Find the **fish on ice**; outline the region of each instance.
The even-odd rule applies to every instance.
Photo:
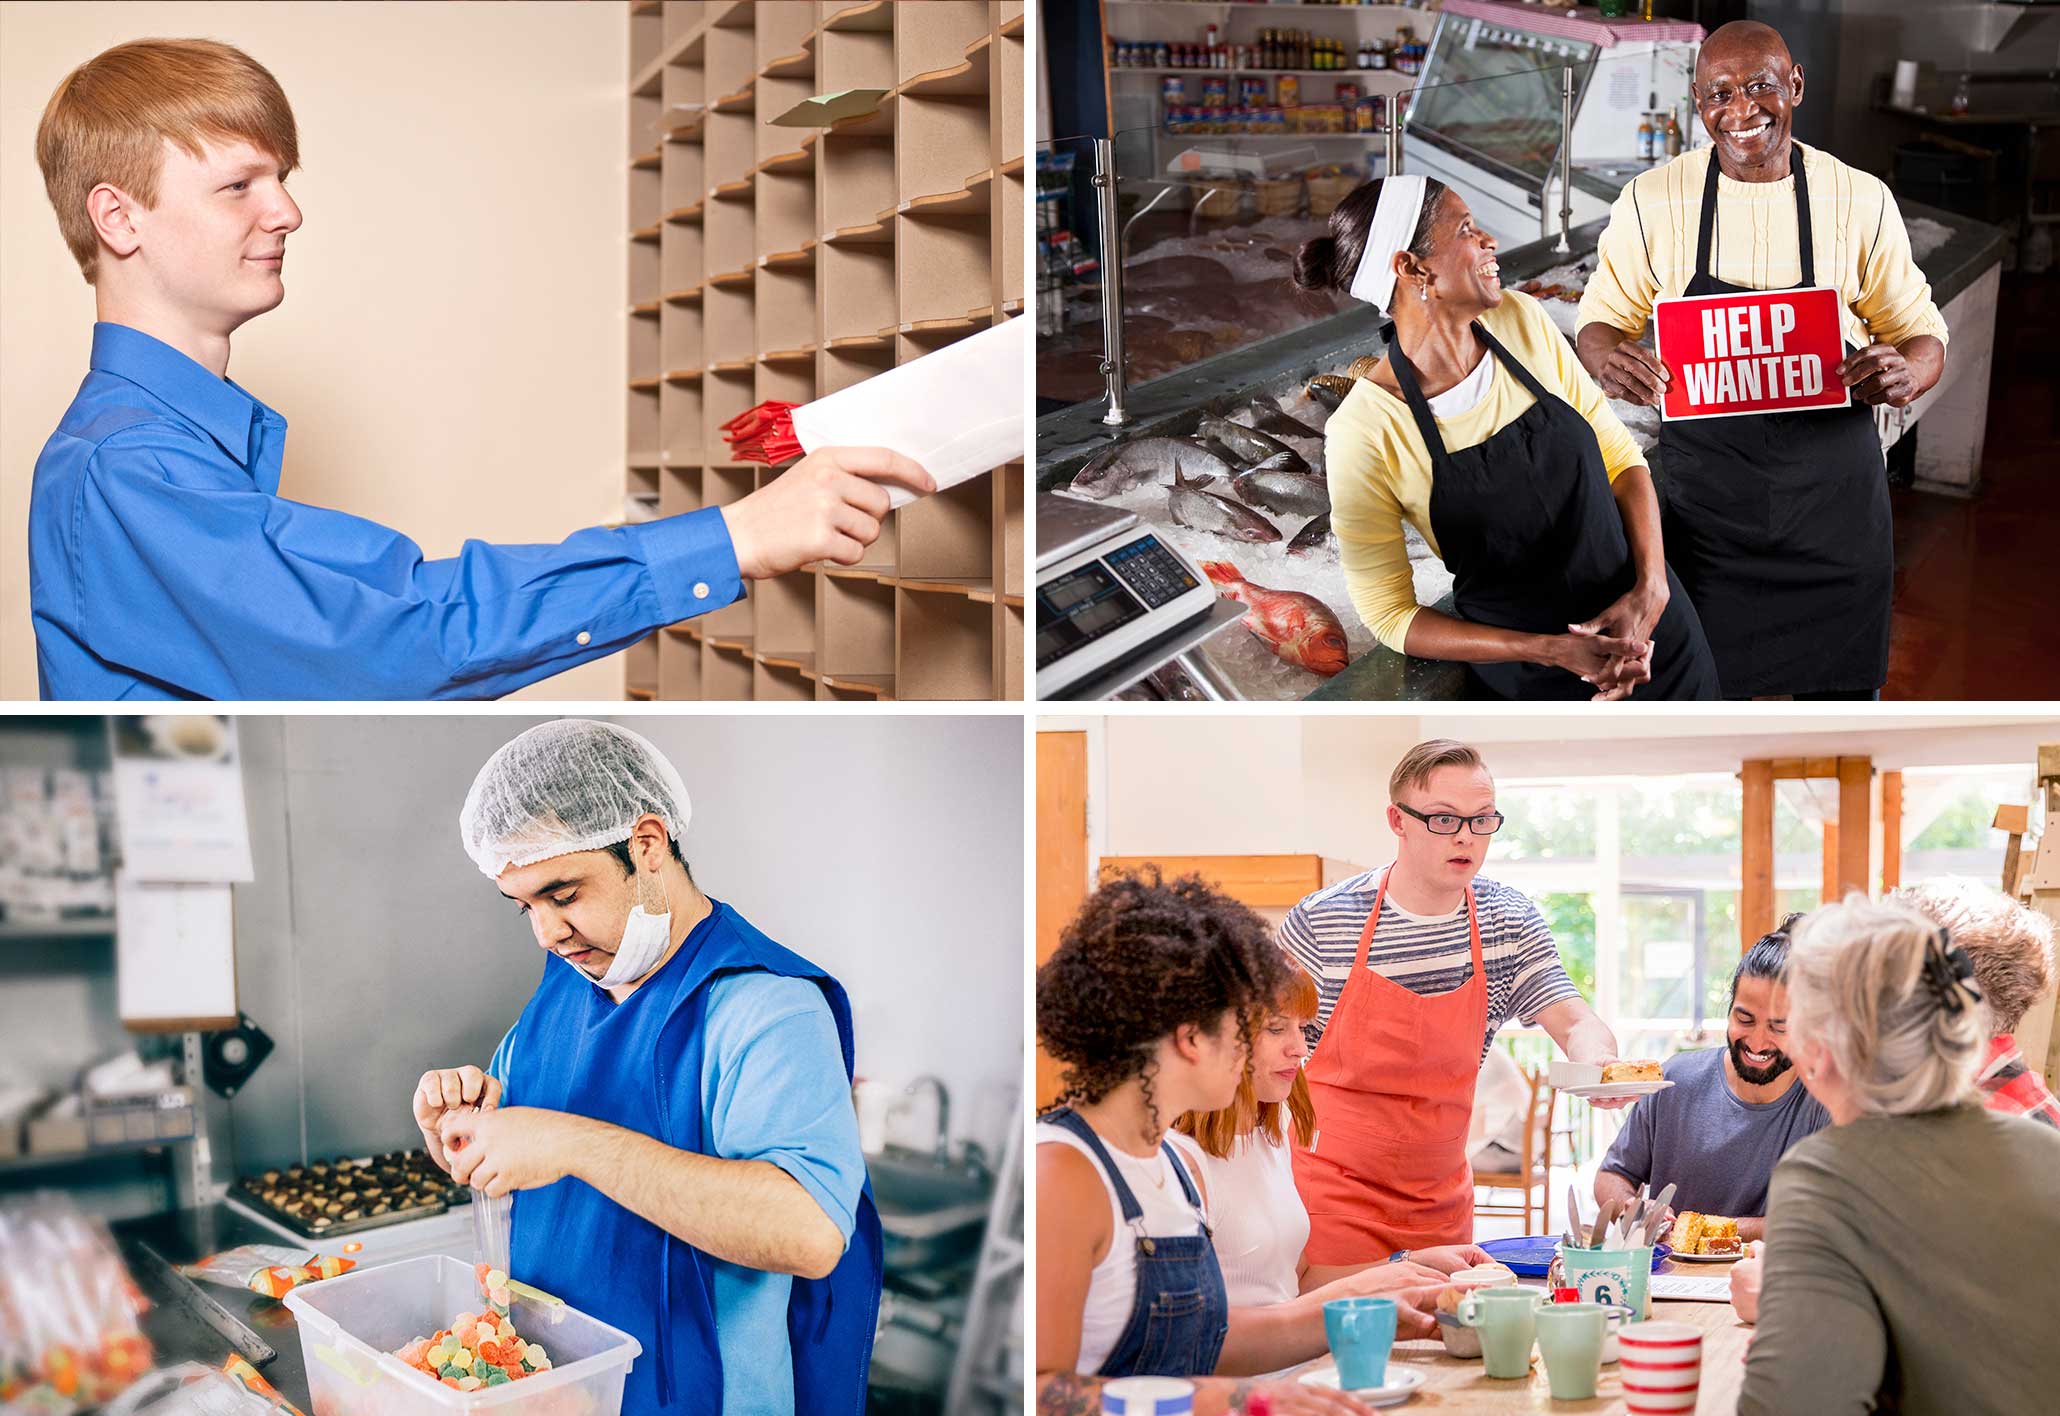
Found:
[[[1247,504],[1280,513],[1308,516],[1328,514],[1331,504],[1326,482],[1310,473],[1290,451],[1266,460],[1237,475],[1231,484],[1236,495]]]
[[[1099,501],[1142,482],[1170,481],[1184,473],[1191,484],[1198,485],[1217,476],[1227,481],[1241,467],[1196,443],[1182,438],[1151,436],[1134,438],[1102,450],[1078,471],[1068,489],[1078,495]]]
[[[1282,540],[1280,530],[1264,517],[1233,500],[1196,487],[1176,466],[1173,485],[1169,491],[1169,508],[1174,521],[1179,525],[1248,542],[1270,543]]]
[[[1321,601],[1307,593],[1279,590],[1250,583],[1231,562],[1203,561],[1200,566],[1225,595],[1248,606],[1242,623],[1284,661],[1327,678],[1341,672],[1349,662],[1348,640],[1336,615]]]

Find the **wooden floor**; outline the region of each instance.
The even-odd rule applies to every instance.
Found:
[[[2009,273],[2003,277],[1981,495],[1969,502],[1899,490],[1893,494],[1897,570],[1889,670],[1884,699],[2060,699],[2060,343],[2060,271],[2037,277]]]

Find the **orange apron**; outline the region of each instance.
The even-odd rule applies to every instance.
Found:
[[[1488,1012],[1487,989],[1474,892],[1466,891],[1473,971],[1468,983],[1442,994],[1423,997],[1367,968],[1368,953],[1388,885],[1385,873],[1357,947],[1353,966],[1305,1074],[1315,1111],[1318,1132],[1310,1149],[1293,1151],[1294,1178],[1312,1225],[1305,1256],[1315,1266],[1375,1262],[1398,1250],[1471,1242],[1473,1192],[1466,1142]]]

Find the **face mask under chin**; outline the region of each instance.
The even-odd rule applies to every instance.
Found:
[[[622,937],[606,972],[599,979],[590,979],[596,987],[604,989],[619,987],[639,980],[655,967],[670,943],[671,913],[656,877],[640,871],[636,873],[638,899],[627,919]]]

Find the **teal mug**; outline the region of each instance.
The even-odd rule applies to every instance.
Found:
[[[1394,1299],[1374,1297],[1354,1297],[1327,1301],[1323,1306],[1326,1336],[1337,1367],[1340,1387],[1347,1392],[1369,1390],[1385,1386],[1385,1371],[1398,1328],[1398,1306]]]
[[[1628,1249],[1600,1250],[1564,1247],[1559,1249],[1566,1285],[1578,1289],[1582,1302],[1628,1306],[1640,1320],[1649,1316],[1649,1282],[1654,1251],[1650,1246]]]
[[[1528,1376],[1531,1352],[1536,1338],[1536,1312],[1545,1295],[1540,1289],[1517,1287],[1478,1290],[1468,1294],[1460,1301],[1456,1317],[1466,1327],[1479,1329],[1486,1373],[1489,1378],[1508,1379]]]

